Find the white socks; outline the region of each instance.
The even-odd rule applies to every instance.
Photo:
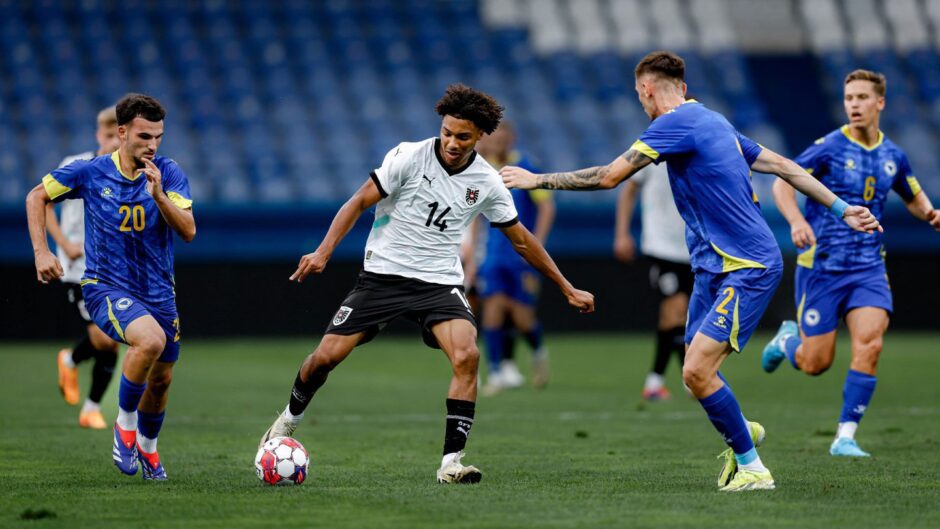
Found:
[[[652,372],[647,375],[644,387],[644,389],[651,391],[656,391],[660,389],[664,386],[664,380],[663,376],[653,372]]]
[[[858,427],[858,422],[843,422],[839,423],[836,438],[845,438],[854,439],[855,434]]]
[[[290,413],[289,404],[284,410],[282,414],[285,419],[291,423],[295,425],[299,424],[303,417],[304,413],[296,416]]]
[[[767,471],[766,467],[763,465],[759,456],[749,463],[745,464],[740,464],[738,468],[745,470],[756,472]]]
[[[137,442],[139,446],[141,451],[148,454],[154,454],[157,450],[157,439],[150,439],[141,435],[138,431],[137,438]]]
[[[126,411],[119,406],[118,409],[118,414],[116,422],[121,429],[126,431],[135,430],[137,429],[138,417],[137,411],[130,412]]]
[[[100,411],[100,405],[94,402],[89,399],[86,399],[81,410],[81,413],[87,413],[96,411]]]
[[[72,351],[69,351],[67,355],[63,358],[63,363],[67,367],[71,369],[77,368],[76,367],[76,365],[72,358]]]

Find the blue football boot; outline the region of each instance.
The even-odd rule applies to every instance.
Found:
[[[797,323],[791,320],[785,320],[780,326],[777,333],[774,337],[765,347],[762,354],[762,367],[766,372],[770,373],[776,370],[782,361],[786,358],[786,354],[783,348],[783,340],[790,336],[794,336],[799,334],[799,329]]]
[[[136,443],[136,431],[129,431],[121,429],[115,422],[112,455],[115,464],[122,473],[129,475],[135,475],[138,470],[138,453]]]

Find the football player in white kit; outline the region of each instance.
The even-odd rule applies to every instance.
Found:
[[[306,357],[295,379],[288,405],[261,439],[292,435],[314,393],[324,384],[330,372],[357,346],[370,341],[392,320],[402,315],[422,327],[425,344],[442,349],[452,364],[453,375],[446,400],[446,425],[443,456],[436,478],[441,483],[477,483],[483,475],[476,467],[462,465],[461,458],[474,418],[479,357],[475,320],[465,296],[459,250],[463,235],[480,212],[509,238],[520,255],[559,287],[571,305],[583,312],[594,311],[594,295],[572,287],[536,238],[519,221],[510,193],[497,173],[473,148],[482,135],[494,132],[502,117],[503,108],[489,95],[459,84],[449,86],[434,108],[442,118],[440,136],[413,143],[403,142],[389,151],[380,167],[374,170],[359,190],[342,206],[317,250],[302,257],[290,280],[300,282],[309,275],[321,273],[338,245],[366,209],[376,206],[375,219],[365,248],[364,265],[355,285],[337,311],[315,351]]]
[[[656,350],[652,371],[647,375],[642,394],[643,399],[649,401],[665,400],[670,396],[663,379],[671,355],[675,351],[681,367],[685,354],[684,334],[689,300],[694,282],[688,249],[685,240],[685,225],[675,205],[665,165],[648,165],[627,182],[618,197],[614,250],[615,258],[628,264],[634,260],[636,249],[630,227],[638,193],[642,208],[642,253],[650,259],[650,285],[660,296]]]
[[[71,405],[79,404],[79,393],[77,365],[94,357],[91,387],[79,415],[79,425],[86,428],[105,429],[108,425],[100,411],[100,401],[111,380],[117,359],[119,344],[98,328],[94,323],[85,307],[80,282],[85,269],[84,244],[84,207],[82,198],[62,201],[60,211],[61,221],[57,220],[53,204],[48,204],[46,211],[46,227],[57,246],[57,256],[64,270],[61,280],[65,288],[68,300],[87,329],[87,334],[73,348],[60,350],[57,356],[59,387],[66,402]],[[119,144],[116,110],[113,106],[101,110],[98,115],[96,137],[99,149],[66,157],[58,167],[64,167],[78,160],[89,160],[98,156],[109,154],[116,150]]]

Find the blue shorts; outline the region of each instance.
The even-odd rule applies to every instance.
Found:
[[[729,343],[737,353],[742,350],[753,333],[775,292],[782,276],[782,266],[774,268],[749,268],[724,273],[696,272],[694,285],[689,304],[688,320],[686,328],[685,343],[689,344],[696,333],[700,332],[716,341]]]
[[[534,269],[527,265],[509,264],[487,261],[481,267],[479,274],[479,287],[480,295],[484,298],[499,294],[503,294],[520,303],[532,306],[536,305],[541,284],[539,274]]]
[[[806,336],[818,336],[836,330],[839,320],[852,309],[863,307],[873,307],[885,309],[889,314],[893,312],[893,300],[884,262],[859,270],[843,272],[832,272],[798,266],[795,275],[795,300],[800,328]]]
[[[166,345],[158,360],[162,362],[174,362],[178,360],[180,343],[179,322],[175,301],[171,300],[157,304],[147,304],[124,290],[98,282],[86,284],[81,287],[86,307],[96,325],[112,338],[123,343],[127,343],[124,333],[130,323],[143,316],[150,315],[156,320],[166,334]]]

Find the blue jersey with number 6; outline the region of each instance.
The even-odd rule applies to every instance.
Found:
[[[850,136],[848,124],[819,139],[794,160],[849,204],[866,206],[880,221],[888,194],[893,189],[907,202],[922,190],[912,172],[905,152],[879,132],[878,141],[871,147],[865,146]],[[872,234],[854,231],[840,219],[831,214],[826,207],[809,199],[806,204],[806,218],[813,230],[817,240],[816,244],[800,253],[798,264],[803,267],[829,271],[848,271],[873,266],[882,262],[882,235],[879,231]]]
[[[157,303],[174,298],[173,259],[173,231],[163,218],[154,200],[147,191],[147,178],[141,173],[126,175],[121,172],[119,151],[109,155],[100,156],[88,161],[78,161],[54,171],[43,178],[43,184],[49,196],[56,202],[66,199],[79,198],[84,199],[85,215],[85,240],[86,270],[82,280],[83,284],[99,282],[122,289],[146,302]],[[155,155],[153,162],[161,172],[164,192],[176,206],[185,209],[190,208],[192,203],[187,176],[172,159]]]

